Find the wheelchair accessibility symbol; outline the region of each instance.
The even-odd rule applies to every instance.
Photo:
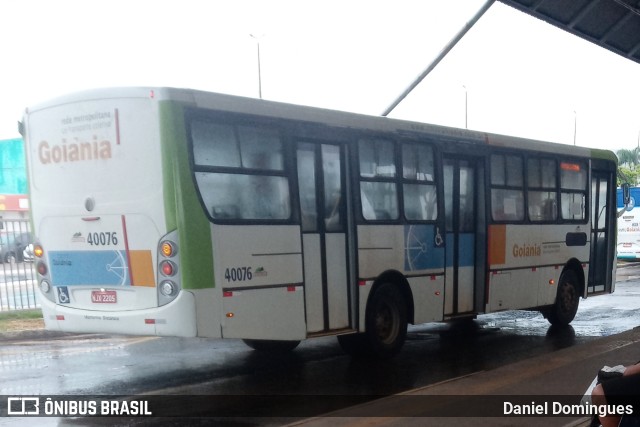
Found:
[[[60,286],[62,287],[57,287],[58,299],[59,303],[64,304],[68,304],[70,301],[68,289],[66,286]]]

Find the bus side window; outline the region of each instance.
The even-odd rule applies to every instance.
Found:
[[[528,210],[529,219],[534,222],[549,221],[557,221],[557,195],[556,162],[552,159],[542,159],[533,157],[528,159],[527,164],[527,168],[528,186],[527,190]]]
[[[569,220],[584,220],[586,217],[586,202],[587,180],[586,165],[582,162],[560,162],[560,169],[561,213],[562,219]]]
[[[360,193],[363,211],[362,215],[367,220],[397,220],[399,216],[394,145],[391,141],[376,139],[364,139],[359,141],[360,189]]]
[[[514,155],[509,155],[495,154],[491,156],[491,207],[492,217],[494,221],[520,221],[524,220],[524,195],[523,164],[522,157]]]
[[[435,172],[433,150],[431,146],[412,143],[403,143],[402,148],[403,194],[405,219],[412,221],[435,221],[437,218],[437,194],[434,180]]]
[[[289,184],[284,168],[283,144],[277,130],[265,127],[253,126],[235,126],[227,124],[196,120],[191,123],[195,175],[198,190],[211,218],[227,220],[287,220],[291,215]]]

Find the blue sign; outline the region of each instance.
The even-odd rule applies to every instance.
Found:
[[[404,233],[405,235],[405,271],[413,271],[440,268],[444,268],[444,256],[443,237],[437,232],[435,225],[417,225],[405,225]]]
[[[52,281],[54,285],[59,286],[86,285],[105,286],[130,286],[129,278],[126,251],[122,250],[105,250],[103,251],[53,251],[49,253],[49,257]]]

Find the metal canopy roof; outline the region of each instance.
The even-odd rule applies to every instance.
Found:
[[[605,48],[640,64],[640,0],[498,0],[504,3]]]

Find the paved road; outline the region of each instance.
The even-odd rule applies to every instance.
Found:
[[[476,321],[463,327],[441,324],[428,324],[410,328],[406,345],[401,354],[389,361],[355,361],[343,354],[333,337],[305,341],[295,352],[283,357],[267,357],[250,350],[240,340],[221,340],[62,334],[37,332],[15,335],[4,335],[0,353],[0,395],[65,394],[115,394],[134,395],[142,393],[217,396],[278,395],[284,392],[302,396],[368,396],[396,394],[497,369],[552,354],[629,330],[640,324],[640,266],[618,269],[620,281],[614,294],[590,298],[581,302],[581,307],[571,327],[559,330],[553,328],[536,312],[509,312],[483,316]],[[269,418],[267,424],[280,425],[284,422],[282,408],[274,408],[276,418]]]

